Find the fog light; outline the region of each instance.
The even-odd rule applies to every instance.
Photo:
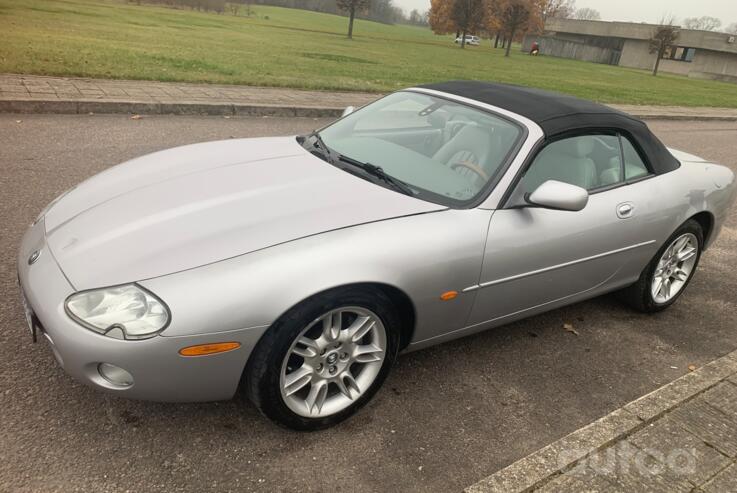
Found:
[[[131,386],[133,383],[133,378],[131,374],[125,370],[112,364],[106,363],[100,363],[98,366],[98,372],[104,379],[114,385],[121,386]]]

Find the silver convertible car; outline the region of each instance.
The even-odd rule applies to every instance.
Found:
[[[345,419],[368,401],[384,381],[398,353],[423,348],[616,290],[636,309],[654,313],[669,306],[685,291],[703,252],[717,236],[737,192],[733,171],[690,154],[667,149],[640,120],[600,105],[570,97],[520,87],[461,81],[420,86],[390,94],[309,135],[221,141],[185,146],[137,158],[96,175],[54,200],[38,217],[23,238],[16,266],[31,332],[45,338],[59,364],[77,380],[120,396],[161,401],[206,401],[228,399],[243,391],[265,415],[284,426],[304,430],[320,429]]]

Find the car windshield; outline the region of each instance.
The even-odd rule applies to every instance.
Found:
[[[387,96],[339,120],[304,142],[305,147],[317,147],[315,154],[344,168],[354,168],[358,175],[382,185],[430,201],[450,206],[463,206],[473,201],[494,182],[503,165],[509,158],[522,134],[519,126],[497,115],[449,100],[417,92],[403,91]]]

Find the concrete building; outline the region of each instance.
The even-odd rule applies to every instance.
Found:
[[[544,35],[526,35],[523,44],[523,51],[528,51],[535,40],[539,43],[541,54],[641,69],[652,70],[655,62],[655,54],[650,53],[650,41],[657,26],[653,24],[578,20],[553,18],[546,22]],[[677,45],[667,51],[659,66],[659,71],[685,75],[692,77],[737,82],[737,36],[717,32],[680,29]]]

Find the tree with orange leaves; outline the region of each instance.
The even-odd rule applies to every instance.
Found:
[[[431,6],[428,20],[432,31],[436,34],[446,34],[458,32],[458,27],[453,18],[452,14],[455,0],[431,0]]]

